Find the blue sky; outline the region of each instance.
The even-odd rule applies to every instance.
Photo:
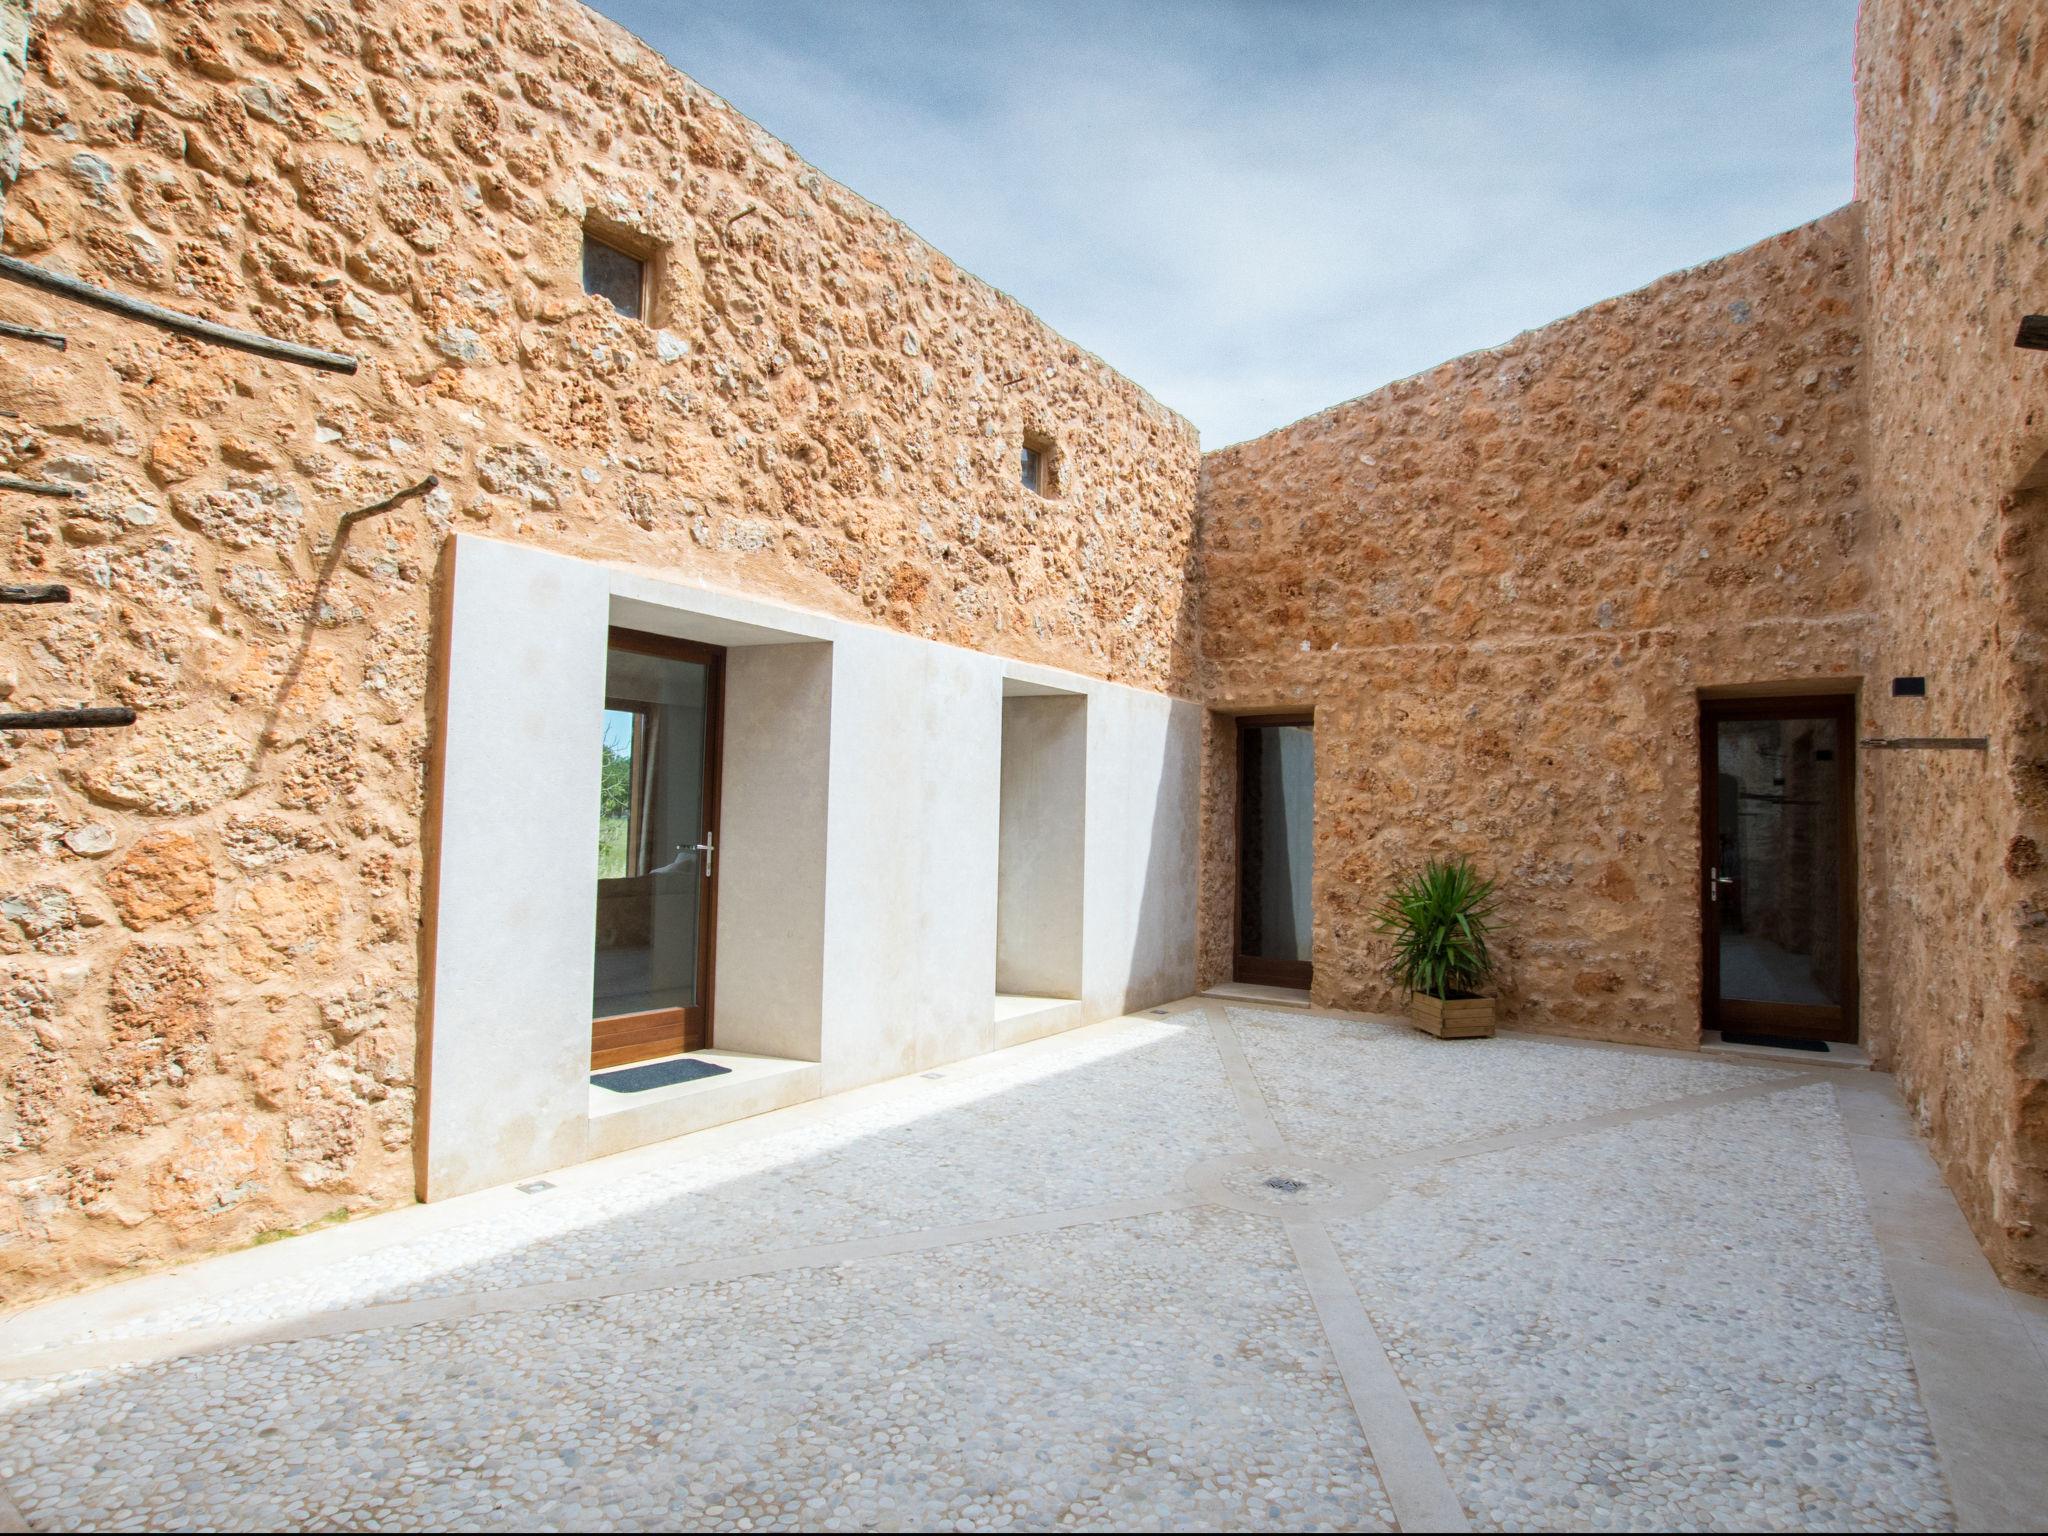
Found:
[[[1209,449],[1242,439],[1822,214],[1852,197],[1854,0],[1359,1],[957,0],[598,0],[598,7],[836,177],[1194,420]]]

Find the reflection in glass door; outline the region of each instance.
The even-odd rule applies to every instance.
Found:
[[[714,648],[613,629],[608,650],[597,829],[599,857],[591,1065],[599,1068],[705,1048],[710,1042],[710,1000],[722,669],[722,653]]]
[[[1239,981],[1306,988],[1311,981],[1314,758],[1312,721],[1308,718],[1265,718],[1238,719],[1238,843],[1237,929],[1233,975]]]
[[[1854,700],[1844,695],[1813,699],[1709,700],[1702,704],[1702,837],[1704,1027],[1785,1038],[1845,1041],[1856,1039],[1853,800]]]

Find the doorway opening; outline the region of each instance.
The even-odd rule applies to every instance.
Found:
[[[724,653],[719,648],[613,627],[608,642],[597,832],[599,854],[591,1063],[593,1071],[703,1049],[711,1044]]]
[[[1238,982],[1306,989],[1312,984],[1312,896],[1315,767],[1312,714],[1237,718],[1237,874],[1233,979]]]
[[[1855,698],[1851,695],[1701,700],[1702,1028],[1793,1042],[1854,1042],[1858,1038],[1855,882]]]

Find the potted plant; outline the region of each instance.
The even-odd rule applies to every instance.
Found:
[[[1481,878],[1466,857],[1436,860],[1401,879],[1374,915],[1375,928],[1394,942],[1388,975],[1408,993],[1408,1014],[1414,1026],[1441,1038],[1491,1037],[1495,1031],[1494,998],[1485,991],[1496,967],[1488,945],[1488,923],[1496,908],[1495,882]]]

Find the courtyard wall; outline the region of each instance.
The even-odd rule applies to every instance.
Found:
[[[0,631],[0,688],[12,708],[126,702],[142,716],[133,730],[0,741],[0,1277],[9,1300],[411,1197],[432,597],[445,538],[458,529],[781,600],[821,613],[1155,690],[1184,692],[1191,669],[1184,598],[1199,450],[1190,425],[591,12],[557,0],[395,1],[319,7],[63,2],[38,5],[24,100],[23,176],[7,197],[6,251],[161,303],[361,357],[355,377],[307,373],[0,285],[0,317],[66,332],[70,351],[0,348],[0,470],[82,488],[74,502],[0,496],[7,579],[70,582],[69,608],[11,609]],[[642,325],[582,293],[579,249],[587,225],[652,257],[655,312]],[[1057,498],[1020,487],[1015,456],[1026,428],[1054,444]],[[341,515],[433,473],[439,490],[336,535]]]
[[[1508,1009],[1526,1027],[1686,1045],[1698,1036],[1696,696],[1793,681],[1858,690],[1860,736],[1990,738],[1990,751],[1870,750],[1859,761],[1862,1040],[1899,1081],[1989,1256],[2008,1282],[2048,1290],[2048,620],[2048,387],[2041,355],[2013,347],[2018,320],[2048,294],[2048,160],[2041,137],[2048,64],[2039,8],[1984,0],[1948,7],[1865,0],[1858,38],[1858,203],[1836,215],[1205,459],[1198,575],[1205,694],[1224,712],[1314,702],[1318,725],[1317,996],[1353,1007],[1392,1005],[1365,914],[1393,874],[1432,852],[1468,851],[1504,880]],[[1228,974],[1231,764],[1221,717],[1212,718],[1206,786],[1203,975]],[[1891,697],[1893,676],[1926,677],[1925,697]]]
[[[302,10],[229,0],[40,0],[22,89],[20,165],[0,236],[7,252],[179,308],[360,356],[354,377],[304,373],[0,285],[0,317],[67,333],[67,353],[0,343],[0,471],[78,487],[69,502],[0,494],[6,579],[70,582],[69,608],[10,609],[0,628],[0,695],[13,708],[127,702],[143,717],[133,731],[0,738],[0,1271],[10,1301],[411,1196],[424,817],[437,579],[449,533],[468,531],[1211,704],[1203,795],[1202,972],[1229,970],[1231,713],[1313,705],[1317,715],[1316,999],[1353,1008],[1391,1006],[1367,914],[1392,875],[1431,852],[1468,851],[1504,881],[1508,1018],[1521,1027],[1685,1047],[1699,1028],[1696,716],[1699,693],[1771,683],[1859,691],[1859,735],[1989,735],[1990,753],[1864,753],[1859,792],[1863,1040],[1900,1081],[1989,1254],[2008,1280],[2048,1288],[2048,677],[2044,358],[2011,346],[2017,317],[2048,295],[2047,60],[2036,6],[1866,0],[1858,46],[1859,204],[1203,460],[1189,425],[607,23],[568,0],[373,0]],[[653,313],[630,322],[580,289],[586,228],[651,258]],[[1053,499],[1016,483],[1024,433],[1052,443]],[[343,514],[432,473],[437,491],[338,533]],[[1888,696],[1899,674],[1929,678],[1925,700]]]
[[[2048,1290],[2048,872],[2048,633],[2048,495],[2040,472],[2048,447],[2048,354],[2014,347],[2020,316],[2048,309],[2048,20],[2039,5],[1971,0],[1936,6],[1865,0],[1859,39],[1859,193],[1866,210],[1870,275],[1870,579],[1879,615],[1873,676],[1926,675],[1926,698],[1875,698],[1872,723],[1885,735],[1990,737],[1990,751],[1873,752],[1866,763],[1876,802],[1864,835],[1886,874],[1873,894],[1893,918],[1867,984],[1892,1024],[1891,1066],[1988,1253],[2007,1279]]]
[[[1521,1027],[1675,1046],[1697,1042],[1699,993],[1697,691],[1788,679],[1852,689],[1870,645],[1873,620],[1859,542],[1865,517],[1865,321],[1861,223],[1854,207],[1203,459],[1197,582],[1204,695],[1213,706],[1205,814],[1204,978],[1228,976],[1231,944],[1231,713],[1313,705],[1316,723],[1315,1000],[1352,1009],[1396,1006],[1369,915],[1396,875],[1435,853],[1464,852],[1502,883],[1506,1013]]]

